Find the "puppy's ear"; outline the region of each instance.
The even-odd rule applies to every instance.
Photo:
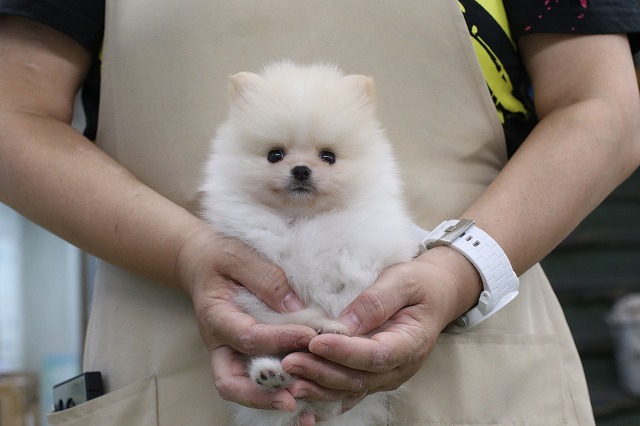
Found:
[[[241,72],[234,75],[229,78],[229,82],[231,95],[232,99],[235,100],[241,98],[246,91],[251,89],[261,78],[260,76],[254,73],[248,72]]]
[[[375,99],[375,90],[373,78],[368,76],[360,75],[348,75],[343,77],[356,91],[360,95],[361,95],[366,99],[367,103],[373,103]]]

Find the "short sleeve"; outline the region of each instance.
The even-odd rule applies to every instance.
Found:
[[[76,41],[89,51],[92,55],[97,56],[100,52],[104,30],[105,0],[0,0],[0,14],[20,16],[31,19],[51,27],[67,35]]]
[[[627,33],[635,52],[640,48],[640,2],[635,0],[542,0],[533,2],[529,0],[503,0],[508,16],[512,33],[516,39],[525,35],[535,33],[592,34],[604,34]]]

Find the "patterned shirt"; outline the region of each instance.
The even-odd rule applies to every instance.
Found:
[[[460,8],[466,21],[470,36],[505,134],[509,157],[514,153],[537,123],[534,107],[531,83],[518,52],[517,41],[522,36],[535,33],[591,34],[608,33],[630,33],[631,44],[637,49],[640,29],[640,2],[632,0],[466,0],[459,0]]]
[[[467,23],[469,33],[506,136],[508,154],[512,155],[526,137],[537,122],[529,78],[519,56],[516,40],[527,34],[538,33],[598,34],[609,33],[628,33],[633,45],[637,47],[640,33],[640,0],[459,0],[460,8]],[[95,58],[83,89],[83,99],[87,120],[85,135],[91,139],[95,138],[97,126],[100,78],[100,64],[99,55],[104,28],[105,0],[0,0],[0,13],[22,16],[44,23],[70,36],[87,49]]]

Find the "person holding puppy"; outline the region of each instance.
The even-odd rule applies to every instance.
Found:
[[[404,387],[403,397],[390,403],[397,423],[436,424],[593,424],[584,375],[562,311],[537,263],[640,164],[640,103],[627,32],[640,31],[638,6],[622,1],[604,11],[594,2],[547,2],[540,12],[523,2],[504,1],[505,9],[484,4],[497,19],[494,26],[471,20],[476,2],[343,3],[245,1],[232,7],[220,2],[108,2],[104,11],[99,2],[57,1],[46,6],[18,0],[1,0],[0,9],[0,105],[0,199],[33,220],[101,259],[86,344],[85,369],[103,371],[108,392],[105,396],[51,416],[51,424],[229,424],[222,398],[252,407],[293,411],[297,399],[344,401],[345,411],[368,393]],[[378,110],[402,168],[407,200],[416,224],[431,231],[441,223],[482,236],[481,245],[493,240],[519,278],[519,296],[497,312],[480,294],[499,279],[478,273],[483,269],[441,238],[414,260],[391,267],[341,314],[350,335],[321,334],[302,326],[264,326],[242,312],[231,299],[240,284],[280,313],[303,308],[280,270],[237,241],[220,236],[197,217],[199,169],[213,131],[226,113],[226,77],[283,57],[303,62],[330,61],[353,73],[368,73],[376,80]],[[246,377],[241,355],[289,352],[282,367],[299,378],[285,390],[265,393]],[[96,145],[70,127],[74,94],[85,84],[85,98],[94,96],[100,46],[102,50],[102,87]],[[514,33],[513,47],[523,62],[484,61],[495,57],[492,37],[498,29]],[[528,99],[524,80],[516,77],[519,65],[533,83],[535,105]],[[530,127],[517,143],[512,126],[519,121]],[[484,306],[479,323],[466,331],[469,321],[479,304]],[[609,29],[613,9],[626,18]],[[553,17],[565,16],[566,27],[553,27]],[[466,330],[461,333],[443,332],[451,323]]]

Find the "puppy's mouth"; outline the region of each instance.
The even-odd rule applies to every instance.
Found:
[[[317,192],[316,188],[312,184],[304,182],[293,182],[287,187],[287,191],[291,194],[296,195],[311,195]]]

